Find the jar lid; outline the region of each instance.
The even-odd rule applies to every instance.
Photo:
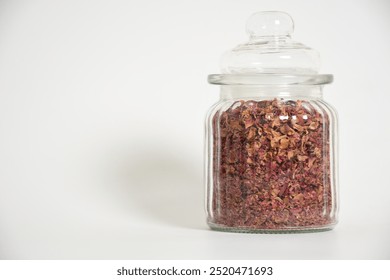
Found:
[[[217,74],[209,75],[209,82],[213,84],[293,84],[309,84],[313,85],[331,83],[333,75],[318,75],[320,63],[319,55],[317,51],[291,39],[291,35],[294,29],[294,23],[291,17],[287,13],[276,11],[254,13],[248,20],[246,24],[246,30],[249,35],[249,42],[241,44],[224,54],[221,61],[221,70],[222,74]]]

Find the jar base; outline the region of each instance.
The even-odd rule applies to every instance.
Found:
[[[209,227],[213,230],[225,232],[240,233],[263,234],[288,234],[305,233],[309,233],[329,231],[333,229],[335,227],[336,223],[323,226],[317,226],[293,228],[269,229],[260,229],[240,227],[229,227],[221,225],[208,222]]]

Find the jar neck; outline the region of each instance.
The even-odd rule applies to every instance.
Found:
[[[233,99],[252,98],[278,98],[301,99],[322,99],[322,85],[294,85],[282,86],[266,85],[262,86],[258,85],[221,85],[220,96],[221,100]]]

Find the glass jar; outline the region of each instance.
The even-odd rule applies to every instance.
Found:
[[[281,12],[260,12],[251,16],[247,23],[247,31],[250,36],[249,42],[238,46],[222,57],[222,74],[209,75],[208,79],[209,83],[221,86],[220,99],[210,110],[206,119],[206,207],[208,224],[213,229],[226,231],[272,233],[307,232],[330,230],[336,225],[338,210],[337,175],[337,116],[335,110],[323,100],[322,89],[324,85],[332,82],[333,76],[326,74],[318,74],[319,64],[319,56],[316,51],[291,40],[293,21],[288,14]]]

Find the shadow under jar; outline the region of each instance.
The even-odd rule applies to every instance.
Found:
[[[230,69],[231,73],[209,75],[209,82],[221,86],[220,100],[210,109],[206,121],[206,200],[207,220],[210,227],[217,230],[243,232],[274,233],[307,232],[331,230],[337,222],[338,205],[337,182],[337,118],[335,110],[323,100],[322,90],[324,84],[332,83],[333,75],[322,75],[314,73],[267,73],[234,73],[238,65],[233,65]]]

